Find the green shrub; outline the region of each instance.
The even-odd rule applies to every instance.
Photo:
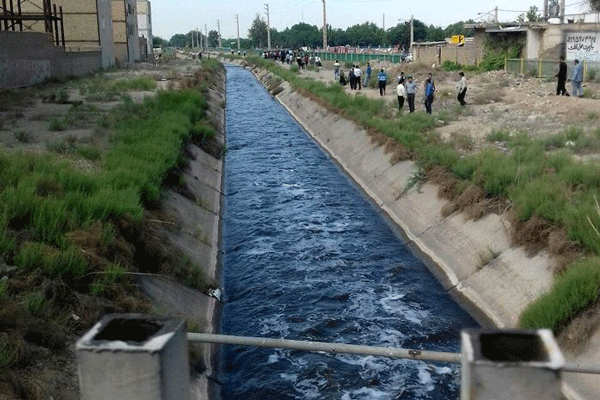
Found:
[[[93,282],[90,286],[90,294],[97,294],[104,293],[107,289],[115,287],[115,285],[125,277],[128,271],[123,267],[117,264],[109,263],[105,271],[101,272],[98,276]]]
[[[100,151],[97,147],[93,146],[83,146],[76,149],[77,154],[78,154],[84,158],[85,158],[92,161],[96,161],[100,159],[101,155]]]
[[[600,258],[594,257],[579,261],[570,266],[564,274],[556,280],[550,291],[529,305],[520,317],[520,325],[524,328],[549,328],[555,330],[575,315],[578,311],[583,309],[598,298],[600,286]]]
[[[57,248],[42,243],[34,242],[26,242],[21,247],[15,258],[16,265],[22,268],[32,270],[39,268],[50,277],[55,277],[76,278],[81,276],[86,272],[88,264],[78,248],[71,247],[61,251]]]

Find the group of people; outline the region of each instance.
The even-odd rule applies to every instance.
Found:
[[[361,90],[363,86],[367,86],[371,78],[372,70],[371,66],[369,62],[367,62],[365,73],[363,73],[362,69],[357,65],[353,65],[350,69],[348,73],[348,79],[346,82],[346,77],[344,73],[341,69],[340,63],[337,59],[333,64],[334,70],[334,79],[344,86],[348,83],[350,84],[350,90]]]
[[[583,90],[581,86],[583,79],[583,66],[578,59],[574,59],[574,66],[572,72],[572,77],[571,79],[573,96],[579,97],[583,97]],[[557,95],[561,95],[570,96],[565,86],[567,79],[567,65],[565,61],[565,57],[561,55],[559,63],[559,69],[558,74],[554,76],[558,78],[557,89]]]
[[[398,83],[396,90],[399,111],[402,112],[405,100],[407,101],[410,113],[415,112],[415,105],[414,101],[417,90],[417,85],[414,81],[412,76],[405,76],[403,71],[397,79]],[[435,98],[435,92],[437,91],[432,73],[429,73],[423,85],[424,95],[424,106],[427,113],[432,114],[432,105]],[[467,81],[463,72],[459,73],[460,79],[457,85],[457,99],[462,106],[468,105],[465,99],[467,88]],[[380,88],[380,96],[382,94]]]
[[[363,72],[358,65],[353,65],[348,72],[348,81],[345,75],[338,60],[333,63],[334,75],[334,79],[344,86],[349,83],[351,90],[361,90],[361,87],[367,85],[371,78],[372,68],[368,61],[366,65],[366,72],[361,86],[361,77],[363,77]],[[415,96],[417,92],[417,85],[411,76],[405,76],[404,72],[401,72],[400,76],[396,78],[398,83],[396,89],[399,111],[402,112],[406,100],[411,113],[415,111]],[[432,114],[432,105],[435,98],[436,88],[432,73],[429,73],[423,85],[424,95],[424,104],[426,112]],[[460,79],[457,85],[457,99],[462,106],[468,105],[465,99],[467,89],[467,80],[464,73],[459,72]],[[383,67],[377,75],[378,88],[380,96],[385,96],[388,78]]]

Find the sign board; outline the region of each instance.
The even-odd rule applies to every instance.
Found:
[[[566,35],[566,58],[569,60],[579,59],[581,61],[593,61],[600,62],[600,33],[596,32],[568,32]]]
[[[453,44],[464,44],[464,35],[453,35],[451,38],[450,43]]]

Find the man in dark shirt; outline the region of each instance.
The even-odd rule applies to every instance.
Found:
[[[565,57],[561,55],[560,58],[559,67],[559,71],[557,75],[554,77],[558,77],[557,90],[557,95],[564,95],[569,96],[569,94],[566,89],[565,85],[567,77],[567,65],[564,61]]]

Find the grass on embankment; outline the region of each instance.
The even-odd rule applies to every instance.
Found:
[[[75,154],[0,153],[0,277],[0,392],[28,399],[71,398],[61,392],[55,376],[63,373],[60,362],[57,366],[38,363],[67,349],[69,341],[87,329],[106,312],[151,312],[150,306],[139,292],[132,278],[133,273],[144,272],[169,274],[197,288],[204,289],[210,284],[203,277],[201,266],[184,257],[169,255],[155,226],[161,217],[157,210],[166,184],[178,184],[176,170],[185,167],[184,147],[191,141],[201,144],[216,133],[207,116],[206,84],[220,64],[205,63],[194,88],[178,92],[164,91],[138,105],[128,101],[109,113],[104,127],[110,132],[110,147],[92,170],[80,170]]]
[[[249,60],[252,64],[269,70],[289,82],[294,89],[302,91],[334,112],[346,115],[371,132],[375,131],[393,139],[400,147],[394,146],[403,156],[394,159],[412,158],[421,169],[419,176],[426,176],[428,171],[441,167],[455,177],[445,182],[444,195],[452,202],[474,187],[483,188],[487,199],[498,198],[508,200],[517,215],[516,229],[513,235],[516,242],[539,248],[546,248],[555,255],[582,250],[594,255],[600,255],[600,214],[596,207],[596,198],[600,197],[600,168],[594,164],[584,164],[573,160],[573,149],[597,148],[600,137],[600,130],[589,138],[576,129],[567,129],[563,134],[543,140],[520,135],[494,135],[488,140],[504,142],[508,148],[507,152],[492,148],[466,156],[453,143],[443,142],[433,129],[440,120],[445,121],[450,117],[443,111],[432,116],[424,113],[415,113],[396,118],[383,101],[348,95],[339,84],[325,84],[300,78],[296,73],[282,68],[269,61],[256,58]],[[522,325],[528,327],[547,327],[557,330],[565,325],[581,310],[598,299],[598,288],[600,284],[600,258],[593,257],[582,263],[578,262],[559,270],[556,283],[547,295],[540,298],[523,313]],[[561,241],[558,232],[566,232]]]

